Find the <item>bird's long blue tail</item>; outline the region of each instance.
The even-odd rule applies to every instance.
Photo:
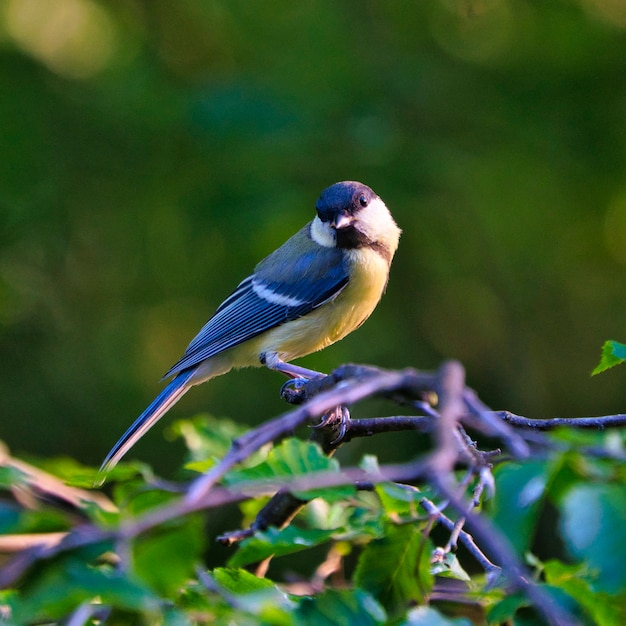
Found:
[[[182,372],[171,381],[135,421],[121,437],[107,455],[100,468],[101,474],[113,468],[128,451],[186,392],[190,388],[189,381],[195,372],[193,368]]]

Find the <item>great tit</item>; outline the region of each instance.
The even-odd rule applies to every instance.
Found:
[[[253,274],[241,282],[190,343],[181,359],[163,377],[174,377],[171,381],[122,436],[105,458],[100,471],[110,470],[128,451],[191,387],[236,368],[264,365],[294,378],[307,377],[312,371],[290,364],[293,360],[329,346],[357,328],[368,318],[381,298],[388,280],[390,265],[397,248],[401,232],[383,201],[366,185],[351,180],[334,184],[323,191],[316,204],[316,217],[255,267]]]

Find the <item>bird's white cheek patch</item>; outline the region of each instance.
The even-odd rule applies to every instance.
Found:
[[[302,300],[281,294],[275,292],[265,285],[257,280],[252,280],[252,288],[256,295],[266,301],[276,305],[290,307],[298,306],[303,304]]]
[[[317,215],[311,223],[310,232],[311,239],[319,245],[324,247],[331,248],[336,247],[336,235],[334,230],[329,225],[322,222]]]
[[[372,241],[377,241],[386,244],[391,250],[393,255],[397,248],[397,242],[401,231],[393,219],[389,211],[384,203],[380,198],[376,198],[365,208],[360,212],[360,222],[362,230]]]

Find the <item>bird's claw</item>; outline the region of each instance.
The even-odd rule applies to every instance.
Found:
[[[334,439],[330,441],[330,445],[335,445],[342,441],[350,427],[350,414],[348,408],[345,406],[340,405],[325,414],[321,419],[319,423],[310,426],[311,428],[315,429],[332,428],[338,433]]]
[[[304,401],[304,399],[302,392],[304,388],[309,381],[309,379],[303,378],[292,378],[283,383],[280,389],[280,397],[291,404],[298,404]]]

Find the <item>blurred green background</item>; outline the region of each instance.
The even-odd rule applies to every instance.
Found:
[[[619,0],[485,0],[260,2],[191,0],[1,0],[0,9],[0,436],[16,454],[69,455],[95,465],[160,388],[159,380],[215,308],[256,263],[311,218],[319,191],[340,179],[358,179],[372,186],[385,200],[404,231],[385,298],[368,323],[344,341],[300,363],[326,371],[346,361],[431,369],[450,356],[465,363],[469,381],[489,405],[536,417],[606,414],[626,410],[624,369],[589,378],[605,338],[626,339],[626,4]],[[253,424],[285,409],[277,395],[282,378],[261,369],[225,376],[190,392],[171,414],[180,418],[203,410]],[[130,453],[167,473],[179,463],[182,448],[165,440],[161,424]],[[393,456],[410,455],[415,442],[406,437],[375,440],[379,452],[394,441]]]

